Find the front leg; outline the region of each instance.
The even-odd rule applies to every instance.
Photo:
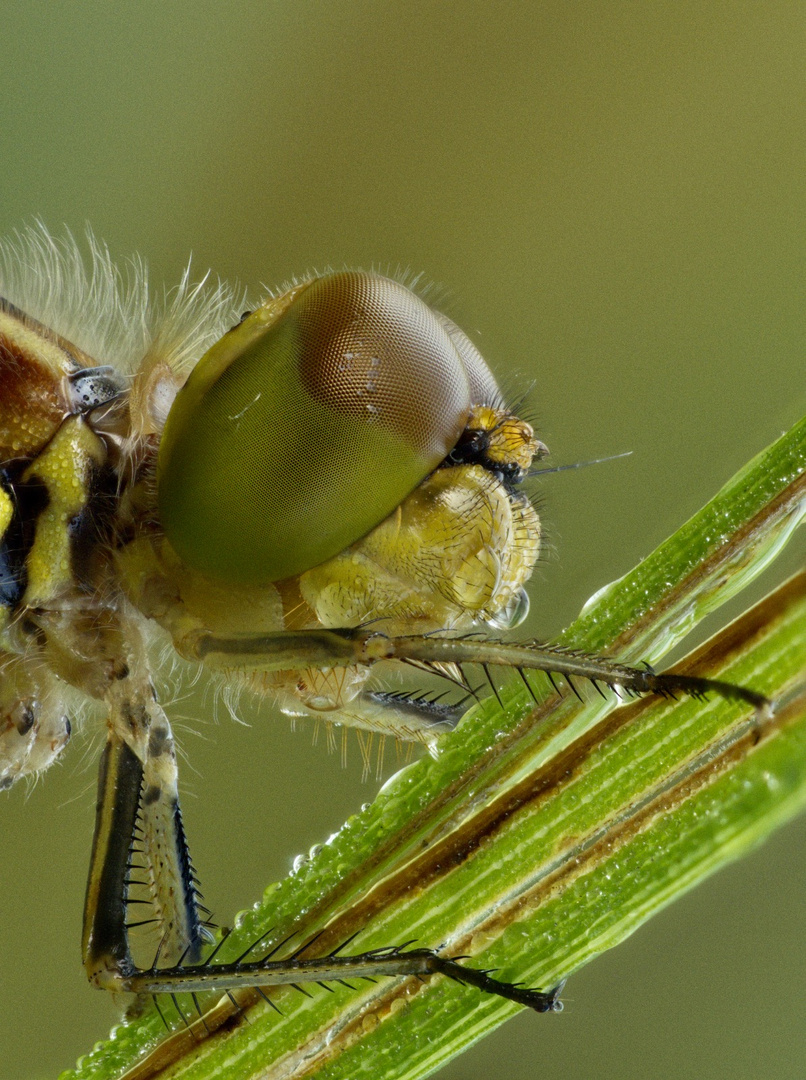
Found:
[[[325,670],[356,665],[368,667],[379,661],[399,661],[421,668],[426,667],[441,675],[452,667],[461,671],[462,665],[475,663],[486,670],[490,665],[513,669],[523,674],[530,669],[563,676],[573,689],[575,677],[631,694],[655,693],[670,697],[678,693],[700,696],[710,692],[745,702],[760,710],[769,706],[766,697],[750,689],[719,681],[670,673],[657,674],[649,667],[634,667],[603,657],[570,650],[535,641],[515,644],[473,636],[427,635],[386,636],[373,628],[359,628],[286,631],[262,635],[235,635],[228,637],[200,633],[189,643],[192,657],[220,670],[267,671],[310,669]]]

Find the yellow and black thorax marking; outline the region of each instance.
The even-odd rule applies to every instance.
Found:
[[[74,588],[88,588],[97,560],[93,558],[114,507],[115,479],[108,464],[107,444],[88,421],[91,411],[119,397],[122,389],[110,369],[93,367],[91,361],[75,348],[0,298],[0,462],[0,620],[0,631],[6,628],[12,615],[23,608],[45,608]]]

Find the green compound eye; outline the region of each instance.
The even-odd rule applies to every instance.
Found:
[[[172,405],[161,441],[158,463],[158,498],[161,523],[172,546],[189,566],[220,581],[260,585],[297,575],[333,557],[382,522],[445,457],[460,437],[486,365],[460,331],[400,284],[380,276],[356,271],[317,277],[262,305],[220,340],[201,359]],[[470,362],[465,345],[476,355]]]

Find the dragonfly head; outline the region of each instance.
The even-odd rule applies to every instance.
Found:
[[[334,557],[377,526],[453,451],[476,404],[495,404],[501,396],[486,363],[464,333],[400,283],[373,273],[346,271],[312,278],[265,302],[220,339],[198,362],[171,408],[161,440],[158,462],[158,499],[161,524],[171,545],[188,566],[220,581],[259,585],[295,576]]]

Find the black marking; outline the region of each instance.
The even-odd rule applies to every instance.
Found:
[[[35,539],[36,527],[39,517],[49,504],[50,500],[46,484],[36,476],[23,483],[14,480],[14,473],[19,470],[6,466],[0,470],[0,488],[11,498],[14,508],[12,518],[0,539],[0,605],[13,610],[20,604],[28,583],[28,576],[26,563]]]
[[[158,785],[150,785],[143,794],[142,800],[144,805],[150,805],[156,802],[160,799],[162,791],[161,787]]]
[[[168,729],[161,725],[152,728],[149,734],[148,749],[148,753],[151,758],[156,758],[162,755],[171,742]]]
[[[97,902],[91,906],[89,887],[85,904],[85,919],[89,924],[89,945],[85,961],[106,968],[113,966],[122,974],[133,968],[125,924],[128,890],[125,883],[129,870],[133,831],[139,804],[142,779],[142,765],[126,744],[107,743],[101,761],[92,866],[90,881],[95,873],[96,860],[100,860],[97,875]],[[110,813],[104,800],[112,802]]]
[[[105,547],[111,543],[113,518],[119,499],[118,478],[113,469],[105,465],[100,467],[90,466],[84,478],[84,499],[82,509],[69,521],[67,530],[69,541],[71,574],[80,587],[87,591],[93,591],[97,583]]]
[[[529,475],[527,471],[514,461],[499,461],[490,458],[489,451],[500,424],[492,428],[481,428],[466,426],[454,447],[440,464],[441,468],[451,467],[459,465],[479,465],[496,478],[509,493]],[[535,457],[539,458],[545,455],[546,449],[539,442]],[[501,424],[511,417],[502,417]]]
[[[202,927],[196,903],[197,893],[194,881],[194,874],[183,825],[180,807],[178,801],[174,803],[174,835],[182,883],[182,895],[177,902],[184,907],[188,941],[188,952],[194,960],[198,959],[199,953],[205,938],[205,932]]]
[[[29,732],[34,725],[35,721],[35,715],[33,709],[29,706],[24,706],[20,716],[15,725],[17,731],[20,736],[23,736]]]
[[[488,455],[493,433],[492,429],[482,429],[466,427],[456,444],[442,463],[442,467],[450,467],[460,465],[479,465],[496,477],[506,487],[510,487],[522,481],[525,474],[524,470],[514,462],[503,463],[491,460]]]

